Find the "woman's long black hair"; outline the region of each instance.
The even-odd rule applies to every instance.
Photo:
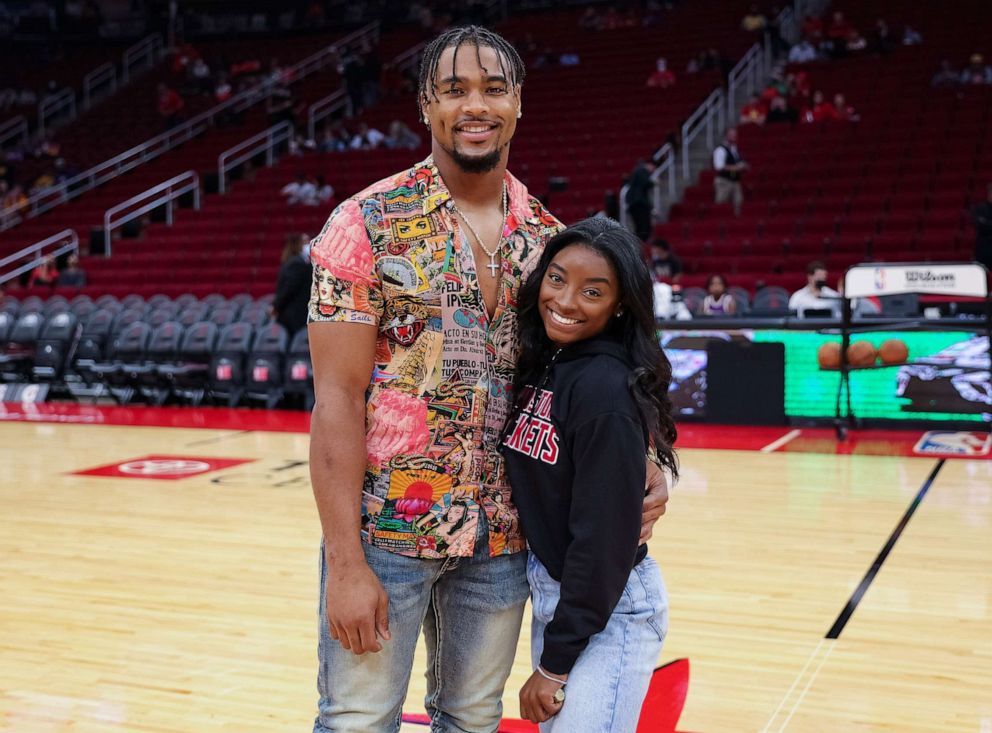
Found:
[[[569,227],[548,241],[537,266],[520,289],[518,323],[520,339],[520,351],[513,395],[519,400],[526,386],[537,382],[557,348],[547,336],[538,306],[540,289],[550,263],[559,252],[571,245],[585,246],[603,256],[611,265],[618,280],[622,315],[610,318],[605,334],[619,338],[633,365],[629,387],[648,432],[660,463],[677,479],[678,463],[673,446],[677,437],[668,390],[671,380],[671,365],[660,346],[656,330],[653,302],[653,281],[642,257],[640,241],[618,223],[605,217],[592,217]],[[526,407],[516,403],[514,412]]]

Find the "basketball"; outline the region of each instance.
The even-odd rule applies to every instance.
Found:
[[[839,343],[835,342],[827,342],[820,346],[817,353],[817,357],[820,369],[838,369],[840,365],[840,358],[841,348]]]
[[[877,354],[874,345],[867,341],[862,340],[854,342],[847,348],[847,360],[850,365],[856,367],[866,367],[874,364]]]
[[[881,344],[879,351],[879,358],[883,364],[901,364],[906,362],[909,355],[908,348],[904,341],[897,339],[888,339]]]

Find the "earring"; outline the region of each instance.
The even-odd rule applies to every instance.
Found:
[[[615,315],[616,318],[620,318],[623,314],[623,312],[622,310],[618,310]]]
[[[518,119],[522,118],[522,112],[520,111],[518,111],[516,118],[517,116],[517,120]]]

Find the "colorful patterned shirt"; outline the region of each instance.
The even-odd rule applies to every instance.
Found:
[[[512,553],[525,548],[497,444],[508,412],[517,351],[517,296],[522,279],[533,268],[546,240],[563,228],[514,176],[505,175],[510,208],[502,244],[497,307],[490,323],[479,285],[473,251],[451,209],[453,201],[431,158],[413,168],[375,184],[339,205],[311,246],[314,278],[309,310],[309,321],[363,323],[378,327],[374,373],[367,394],[366,444],[367,464],[363,490],[361,533],[366,542],[396,553],[424,558],[467,557],[474,553],[481,509],[487,518],[490,556]]]

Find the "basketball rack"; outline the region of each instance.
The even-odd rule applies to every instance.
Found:
[[[914,362],[863,366],[853,366],[848,361],[847,352],[853,334],[879,331],[880,323],[853,323],[852,301],[857,298],[907,294],[945,295],[966,298],[978,298],[984,301],[984,330],[980,321],[960,321],[951,323],[918,318],[884,320],[884,328],[904,330],[953,331],[967,330],[984,331],[988,341],[989,367],[960,366],[961,372],[992,371],[992,299],[990,295],[988,271],[980,262],[960,263],[871,263],[852,266],[844,274],[844,293],[841,297],[841,325],[840,374],[835,411],[835,428],[838,440],[845,441],[849,428],[860,426],[861,420],[855,416],[851,403],[850,373],[857,371],[902,367]],[[992,421],[988,427],[992,436]],[[845,409],[842,415],[842,401]]]

